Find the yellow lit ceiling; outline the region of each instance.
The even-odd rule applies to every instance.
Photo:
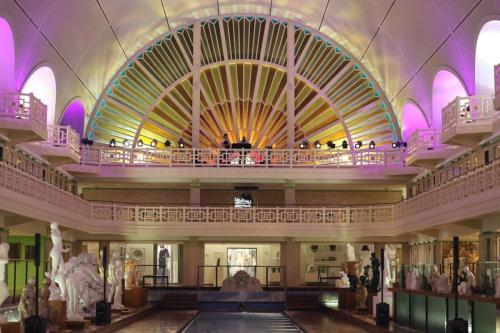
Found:
[[[180,137],[190,146],[215,147],[221,142],[223,133],[228,133],[232,142],[239,141],[244,135],[255,148],[272,145],[276,148],[297,147],[304,138],[312,142],[318,140],[323,144],[330,140],[338,145],[344,140],[350,142],[375,140],[378,145],[388,144],[400,136],[396,119],[386,97],[369,73],[350,53],[328,38],[293,21],[266,16],[221,16],[208,19],[203,19],[169,32],[134,55],[115,75],[102,94],[93,111],[87,130],[88,137],[105,144],[114,137],[118,142],[126,139],[136,143],[140,139],[147,145],[154,139],[159,142],[159,148],[167,139],[175,145]],[[193,135],[193,126],[199,129],[199,135]],[[290,132],[294,138],[288,138]]]

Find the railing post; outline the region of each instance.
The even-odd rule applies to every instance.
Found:
[[[372,223],[373,221],[373,213],[372,209],[373,209],[372,205],[369,205],[369,222]]]
[[[291,168],[293,168],[293,161],[294,153],[293,149],[288,149],[287,152],[289,156],[290,169]]]
[[[350,207],[348,207],[350,206],[346,207],[346,223],[349,224],[351,223],[351,216]]]
[[[136,204],[135,209],[135,222],[138,223],[139,221],[139,208]]]
[[[322,209],[322,218],[323,222],[322,222],[323,224],[326,223],[326,209],[324,206]]]
[[[269,284],[269,269],[268,271],[269,266],[266,266],[266,288],[268,288]]]

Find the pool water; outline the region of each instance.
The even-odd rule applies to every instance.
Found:
[[[182,333],[231,333],[270,332],[303,333],[300,329],[290,321],[288,317],[281,313],[261,313],[231,312],[201,312]]]

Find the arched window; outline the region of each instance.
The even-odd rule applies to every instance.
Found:
[[[38,98],[45,104],[47,105],[47,124],[54,124],[56,101],[56,82],[54,74],[51,68],[45,66],[39,68],[33,72],[25,83],[22,89],[22,93],[32,93]]]
[[[442,109],[458,96],[468,96],[468,94],[462,83],[455,74],[447,70],[441,70],[436,73],[433,83],[432,100],[432,123],[431,121],[432,128],[442,129]]]
[[[69,125],[79,134],[82,139],[83,136],[85,115],[85,108],[82,102],[78,100],[73,100],[66,108],[60,120],[59,124],[65,126]]]
[[[402,133],[403,141],[407,141],[411,134],[417,129],[426,129],[430,127],[427,120],[419,106],[412,102],[408,102],[403,106],[402,117],[402,129],[401,127]]]
[[[6,20],[0,17],[0,91],[12,91],[13,89],[14,76],[15,66],[15,48],[13,35],[9,24]]]
[[[483,26],[479,34],[476,46],[475,71],[475,78],[476,94],[481,95],[494,95],[494,65],[500,64],[500,20],[490,21]]]

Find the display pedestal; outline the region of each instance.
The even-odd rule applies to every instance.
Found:
[[[343,289],[339,289],[339,309],[349,311],[353,310],[356,306],[355,293],[350,290],[351,289],[345,288],[341,288]]]
[[[123,305],[126,307],[130,307],[137,308],[142,307],[147,305],[148,297],[148,290],[145,288],[132,288],[130,289],[125,289],[124,292],[123,301]]]
[[[6,322],[8,323],[4,323],[0,324],[0,327],[1,333],[21,333],[21,323],[19,322]]]
[[[389,306],[389,315],[392,319],[393,317],[393,294],[391,291],[385,290],[384,293],[384,303],[388,304]],[[381,294],[379,291],[379,293],[374,296],[373,295],[373,300],[372,313],[375,318],[376,316],[376,305],[380,303],[381,303]]]
[[[53,318],[54,322],[58,325],[60,329],[65,329],[66,322],[67,318],[67,305],[66,301],[60,300],[53,300],[49,302],[50,313],[53,314]]]

